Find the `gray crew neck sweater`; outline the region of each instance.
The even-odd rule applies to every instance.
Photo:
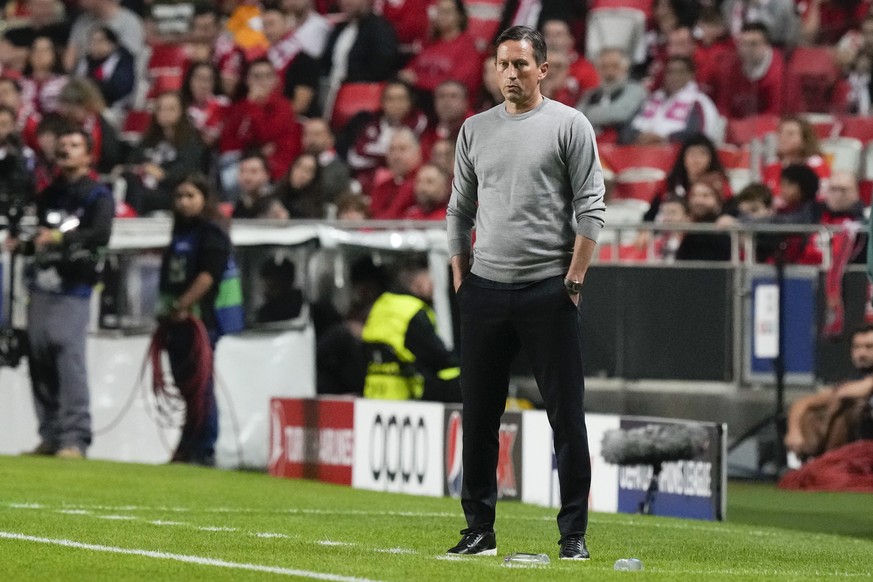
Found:
[[[456,147],[455,173],[447,215],[449,255],[470,254],[473,227],[476,231],[472,272],[482,278],[504,283],[533,282],[567,272],[577,234],[596,241],[605,221],[604,184],[592,126],[580,111],[546,98],[540,105],[526,113],[514,115],[507,113],[503,104],[468,118],[461,128]]]

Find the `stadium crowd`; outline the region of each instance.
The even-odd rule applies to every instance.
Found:
[[[548,44],[550,70],[542,85],[545,96],[582,110],[594,123],[613,201],[634,197],[650,204],[644,220],[666,222],[766,221],[811,224],[857,219],[873,188],[860,163],[873,132],[870,119],[873,20],[867,0],[770,0],[592,0],[588,3],[547,0],[222,0],[8,0],[3,8],[5,26],[0,46],[0,137],[11,160],[34,176],[33,195],[37,196],[55,174],[53,143],[66,123],[82,127],[94,138],[95,173],[114,188],[119,218],[171,211],[171,193],[185,176],[204,172],[219,190],[225,212],[237,218],[307,218],[444,219],[453,165],[454,142],[463,120],[502,101],[491,62],[495,34],[509,25],[526,24],[542,30]],[[664,259],[724,259],[724,248],[714,237],[691,237],[678,253],[681,234],[661,236],[657,248]],[[799,165],[811,168],[817,179],[811,196],[796,198],[783,191]],[[835,207],[827,184],[835,170],[846,170],[847,190]],[[744,190],[749,184],[766,209],[752,216],[743,211]],[[813,240],[792,260],[817,262]],[[638,249],[652,237],[642,234],[634,246]],[[653,170],[634,180],[640,167]]]

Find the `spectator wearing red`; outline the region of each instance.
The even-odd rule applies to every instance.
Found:
[[[398,63],[399,58],[397,36],[391,24],[386,19],[372,12],[372,0],[340,0],[339,4],[343,19],[333,30],[329,38],[321,61],[322,75],[327,86],[326,94],[322,96],[325,100],[320,104],[323,112],[330,112],[337,92],[341,84],[347,82],[383,82],[394,76],[399,68]]]
[[[695,78],[699,86],[704,86],[701,82],[702,77],[708,78],[712,76],[712,72],[705,68],[709,64],[705,60],[703,53],[699,51],[691,27],[680,26],[674,29],[668,33],[664,50],[650,64],[648,73],[650,90],[655,90],[662,87],[665,67],[667,60],[671,57],[683,57],[691,59],[695,66]]]
[[[667,54],[666,54],[668,38],[671,32],[681,27],[694,28],[699,8],[698,3],[691,0],[654,0],[652,10],[653,30],[646,36],[647,48],[647,60],[635,72],[635,77],[649,76],[647,62],[649,66],[654,62],[666,63]],[[651,82],[651,76],[644,81],[648,86]]]
[[[211,3],[196,3],[190,31],[186,45],[188,56],[192,62],[205,61],[211,61],[218,70],[222,92],[226,95],[235,95],[242,76],[245,63],[245,57],[242,51],[236,44],[231,34],[223,29],[221,22],[221,15]]]
[[[797,5],[801,20],[801,37],[804,42],[815,45],[834,45],[861,20],[866,16],[870,8],[869,0],[801,0]]]
[[[365,192],[373,182],[373,175],[377,167],[385,165],[389,143],[395,132],[402,128],[410,129],[418,138],[427,127],[427,118],[415,105],[411,88],[401,81],[392,81],[385,85],[382,92],[380,112],[374,114],[365,112],[353,117],[343,134],[339,152],[346,151],[346,160]]]
[[[257,149],[268,159],[270,176],[276,181],[287,172],[293,159],[301,152],[301,129],[289,102],[281,95],[278,76],[273,66],[267,58],[260,58],[251,63],[246,74],[247,95],[231,105],[219,142],[219,150],[222,154],[237,153],[250,149]]]
[[[814,171],[806,164],[789,164],[782,169],[780,181],[780,198],[776,213],[770,221],[776,224],[799,225],[808,225],[819,224],[821,215],[820,208],[816,201],[820,185],[820,180]],[[782,259],[787,263],[810,264],[819,264],[821,260],[821,252],[812,236],[804,234],[797,234],[783,237],[784,241],[774,240],[770,242],[769,254],[772,260],[777,260],[776,253],[782,253]],[[763,244],[767,246],[766,239]]]
[[[227,97],[221,94],[219,75],[218,71],[214,65],[207,61],[200,61],[191,65],[186,72],[180,92],[188,116],[204,143],[208,146],[215,144],[220,137],[226,115],[231,103]]]
[[[667,62],[663,88],[656,91],[646,100],[641,111],[634,119],[631,125],[635,133],[633,137],[634,142],[642,145],[671,142],[681,142],[692,134],[701,133],[711,136],[715,134],[718,121],[718,113],[710,98],[701,91],[694,80],[694,65],[690,58],[684,57],[670,57]]]
[[[782,119],[777,127],[776,138],[776,150],[777,160],[765,166],[763,172],[763,182],[778,196],[780,192],[780,182],[783,168],[793,164],[802,164],[811,168],[820,179],[827,179],[830,175],[830,167],[822,154],[817,135],[811,124],[803,118],[795,116],[787,116]]]
[[[760,114],[781,115],[783,104],[784,65],[781,53],[771,45],[766,27],[762,23],[753,22],[744,25],[738,39],[736,56],[728,61],[718,77],[714,94],[714,98],[720,112],[728,118],[743,118]]]
[[[432,94],[441,83],[448,80],[453,80],[463,83],[469,95],[476,95],[481,83],[481,65],[482,59],[473,39],[466,31],[467,25],[467,15],[462,0],[438,0],[434,8],[433,34],[420,52],[398,73],[398,77],[420,90]]]
[[[28,108],[42,115],[56,111],[58,95],[68,80],[62,66],[60,52],[50,37],[44,36],[37,36],[34,41],[29,52],[26,65],[20,82],[22,91],[22,98]]]
[[[714,6],[702,9],[697,25],[700,32],[700,37],[698,47],[699,55],[697,80],[703,91],[713,98],[718,82],[718,77],[724,63],[733,59],[736,53],[736,45],[725,24],[722,14]]]
[[[553,56],[560,53],[566,56],[566,72],[560,85],[551,98],[573,107],[585,92],[598,86],[600,82],[599,75],[594,65],[576,51],[576,40],[567,21],[559,19],[549,19],[542,24],[542,31],[547,47],[550,64]],[[549,74],[544,81],[545,83],[553,73],[550,68]]]
[[[300,115],[315,114],[313,106],[319,86],[319,62],[304,51],[303,45],[298,39],[289,17],[275,4],[266,4],[262,11],[263,32],[269,44],[266,55],[277,71],[284,96],[289,99],[296,114]]]
[[[422,48],[427,39],[429,31],[428,10],[431,0],[373,0],[373,12],[381,16],[391,24],[397,36],[399,56],[401,60],[405,60],[419,52]]]
[[[434,100],[435,119],[430,122],[421,137],[421,144],[423,159],[430,159],[432,147],[438,140],[446,139],[454,143],[464,121],[472,114],[466,87],[460,82],[449,80],[443,82],[435,89]]]
[[[414,189],[416,174],[422,160],[419,142],[413,131],[408,128],[399,128],[391,138],[386,159],[386,166],[378,169],[375,175],[374,185],[370,193],[370,209],[374,219],[395,219],[404,218],[408,209],[415,204]]]
[[[405,218],[415,220],[445,220],[447,206],[451,192],[451,177],[435,164],[425,163],[419,169],[416,175],[413,192],[415,199],[415,205],[409,208],[406,213]]]

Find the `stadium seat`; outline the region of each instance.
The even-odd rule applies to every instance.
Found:
[[[351,118],[358,113],[364,111],[377,112],[381,105],[381,95],[384,84],[380,82],[363,82],[359,83],[343,83],[337,93],[332,110],[330,121],[332,128],[337,131],[346,125]]]
[[[645,61],[646,53],[645,31],[647,14],[637,8],[602,8],[590,10],[586,30],[586,40],[585,57],[592,61],[596,59],[601,49],[608,47],[615,47],[623,49],[634,64]]]
[[[600,144],[599,149],[601,163],[615,174],[619,174],[630,168],[654,168],[666,173],[671,169],[675,161],[678,148],[678,144],[646,145],[630,145]]]
[[[138,144],[143,135],[148,128],[151,120],[151,112],[144,110],[131,110],[126,115],[121,130],[121,138],[128,143],[133,144]]]
[[[741,146],[749,144],[754,138],[762,138],[768,134],[774,132],[778,128],[779,118],[777,115],[767,114],[763,114],[740,119],[729,119],[726,132],[726,142]]]
[[[840,136],[847,137],[852,137],[858,139],[865,145],[873,140],[873,116],[844,116],[840,118],[841,126]]]
[[[719,159],[725,169],[731,169],[735,168],[746,169],[750,168],[750,152],[748,147],[741,147],[731,144],[725,144],[718,147],[717,151]]]
[[[801,113],[810,112],[827,113],[835,111],[840,106],[835,102],[838,83],[841,75],[834,58],[834,51],[831,47],[817,46],[802,46],[794,48],[786,65],[784,101],[786,113]]]
[[[827,113],[804,113],[800,116],[807,121],[814,129],[818,138],[823,140],[839,136],[842,128],[842,121],[835,115]]]
[[[860,175],[862,154],[863,146],[860,140],[849,137],[837,137],[824,140],[821,143],[822,150],[830,160],[831,171],[847,171],[857,176]]]
[[[726,172],[731,192],[735,195],[752,182],[751,170],[747,168],[736,167],[734,168],[727,168]]]
[[[589,6],[589,10],[622,8],[639,10],[644,13],[647,17],[651,17],[653,10],[654,0],[592,0]]]
[[[619,172],[616,177],[616,184],[614,194],[614,200],[629,199],[639,200],[649,203],[664,186],[664,181],[666,177],[666,172],[660,169],[652,167],[630,167]]]

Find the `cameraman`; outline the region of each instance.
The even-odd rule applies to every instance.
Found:
[[[28,310],[29,364],[41,442],[33,453],[72,459],[82,459],[92,439],[86,364],[86,344],[91,290],[99,278],[100,253],[109,242],[115,205],[110,190],[95,180],[91,171],[91,137],[81,129],[66,129],[58,138],[57,163],[60,174],[41,194],[36,202],[39,226],[30,240],[8,239],[7,248],[34,256],[28,270],[31,297]]]

